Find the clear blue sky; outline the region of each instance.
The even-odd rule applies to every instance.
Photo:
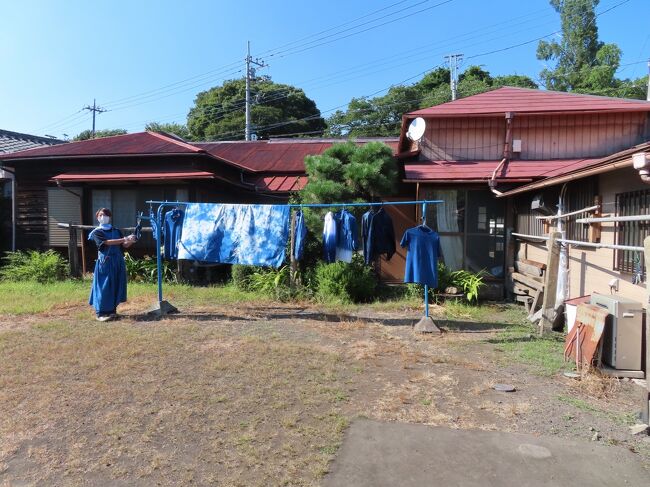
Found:
[[[480,64],[494,75],[516,73],[536,78],[544,63],[535,59],[536,42],[486,56],[482,53],[523,43],[559,30],[559,17],[545,0],[452,0],[436,7],[445,0],[276,1],[143,0],[81,1],[3,1],[0,53],[2,68],[0,80],[0,128],[33,134],[72,135],[91,127],[89,112],[77,112],[96,97],[98,104],[111,110],[98,116],[96,128],[125,128],[131,132],[142,130],[147,121],[183,122],[197,92],[222,83],[223,79],[242,76],[247,41],[251,40],[252,54],[263,58],[269,66],[259,71],[276,81],[302,87],[325,115],[353,98],[372,94],[416,75],[442,63],[444,55],[454,51],[477,57],[466,61],[464,66]],[[630,0],[597,18],[602,41],[617,43],[623,51],[622,64],[635,63],[620,69],[620,77],[636,78],[648,73],[644,60],[650,58],[650,0]],[[626,0],[602,0],[597,11],[604,11]]]

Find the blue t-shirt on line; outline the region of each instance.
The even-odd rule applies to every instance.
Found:
[[[400,243],[401,248],[407,248],[407,252],[404,281],[406,283],[416,283],[433,287],[437,287],[437,263],[440,252],[440,242],[438,233],[427,227],[421,225],[406,230]]]

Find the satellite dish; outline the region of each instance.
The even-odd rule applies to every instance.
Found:
[[[408,130],[406,134],[409,139],[413,141],[419,141],[424,134],[426,126],[425,120],[420,117],[416,117],[410,124]]]

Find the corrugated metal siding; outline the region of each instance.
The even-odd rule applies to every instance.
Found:
[[[647,113],[631,113],[543,116],[515,116],[513,124],[513,139],[522,140],[522,152],[514,155],[514,159],[527,160],[573,159],[602,157],[644,142],[648,123]],[[483,117],[485,118],[428,119],[426,132],[421,144],[421,159],[433,160],[460,161],[465,160],[500,160],[503,154],[505,135],[505,118]]]
[[[478,118],[476,119],[435,119],[427,120],[426,134],[421,143],[422,158],[433,160],[491,160],[500,159],[502,155],[505,136],[505,121],[501,118]]]
[[[514,117],[513,138],[522,140],[522,151],[517,158],[526,160],[572,158],[584,158],[603,157],[643,142],[647,123],[647,115],[643,113],[619,113],[613,114],[573,115],[528,117]]]
[[[68,191],[58,188],[48,188],[47,194],[48,204],[48,245],[51,247],[67,247],[69,239],[69,230],[57,227],[57,223],[81,223],[81,204],[82,188],[66,188]],[[81,241],[79,237],[77,246],[81,246]],[[70,191],[76,193],[71,195]]]

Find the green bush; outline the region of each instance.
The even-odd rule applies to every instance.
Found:
[[[255,266],[247,265],[234,264],[231,268],[231,273],[232,281],[235,287],[240,290],[245,291],[251,291],[251,284],[250,277],[254,274],[263,270],[263,268]]]
[[[157,282],[157,263],[156,259],[146,256],[140,259],[135,259],[126,251],[124,255],[128,280],[132,282],[142,282],[153,283]],[[176,274],[171,264],[167,261],[162,261],[162,271],[163,281],[168,283],[177,281]]]
[[[480,288],[484,286],[483,278],[487,274],[483,269],[477,273],[473,273],[463,270],[458,270],[451,274],[453,285],[461,289],[465,295],[467,301],[471,303],[473,301],[478,302],[479,292]]]
[[[338,262],[331,264],[321,263],[316,269],[315,278],[318,297],[326,301],[355,302],[364,302],[369,301],[374,297],[377,286],[377,280],[371,268],[365,265],[361,256],[355,255],[351,263]]]
[[[0,277],[5,280],[15,281],[34,280],[38,282],[44,283],[64,280],[69,277],[69,269],[67,260],[51,249],[44,252],[34,251],[20,252],[22,251],[11,252],[7,252],[4,259],[5,263],[4,267],[0,270]]]
[[[277,300],[284,301],[291,297],[290,282],[290,267],[286,265],[278,269],[266,268],[257,268],[253,273],[248,276],[248,290],[271,296]]]

